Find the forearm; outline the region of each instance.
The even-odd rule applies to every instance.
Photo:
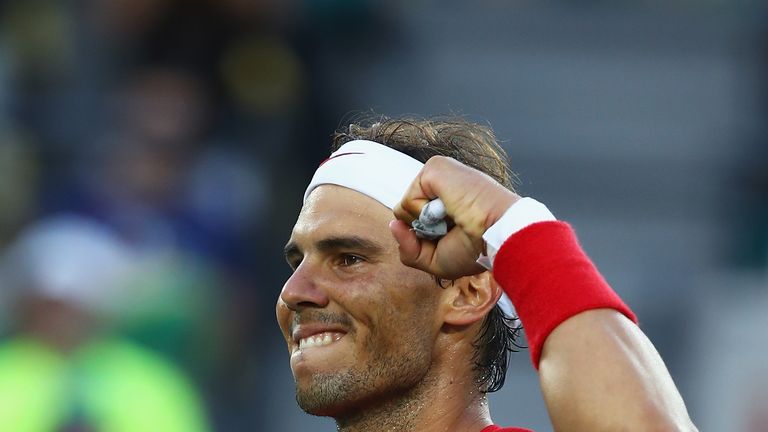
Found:
[[[562,222],[545,222],[530,226],[512,235],[499,251],[494,262],[494,276],[513,301],[528,335],[533,363],[539,370],[543,393],[556,430],[686,430],[690,424],[683,402],[656,350],[634,322],[634,315],[609,286],[579,246],[570,228]]]
[[[638,327],[623,315],[611,309],[597,309],[583,312],[564,321],[551,332],[544,344],[539,365],[539,375],[543,395],[556,431],[572,431],[657,430],[661,431],[696,430],[689,418],[683,401],[657,351]]]
[[[542,388],[553,422],[558,430],[594,431],[601,430],[668,430],[692,428],[682,400],[657,352],[635,324],[636,317],[606,282],[582,250],[569,226],[556,220],[544,206],[532,200],[522,199],[485,175],[452,159],[435,156],[428,161],[394,211],[397,220],[389,226],[398,244],[401,262],[444,279],[453,279],[478,274],[478,263],[493,272],[493,277],[509,296],[525,328],[534,366],[541,369]],[[426,202],[436,197],[440,198],[454,223],[448,234],[437,241],[419,239],[410,228],[410,223],[417,218]]]

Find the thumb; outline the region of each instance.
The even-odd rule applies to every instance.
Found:
[[[389,223],[389,228],[398,244],[401,262],[408,266],[425,271],[429,271],[429,264],[431,261],[431,256],[434,252],[434,245],[430,242],[425,242],[419,239],[406,223],[396,218]]]

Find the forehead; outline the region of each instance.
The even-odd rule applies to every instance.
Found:
[[[361,193],[342,186],[332,185],[321,185],[312,191],[303,206],[293,229],[291,237],[295,242],[305,237],[318,236],[345,235],[353,235],[373,238],[385,245],[395,245],[387,224],[394,218],[392,211],[376,200]]]

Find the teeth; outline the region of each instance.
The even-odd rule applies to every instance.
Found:
[[[299,344],[299,349],[303,349],[311,347],[324,346],[328,345],[334,342],[340,340],[344,333],[330,332],[324,332],[300,339]]]

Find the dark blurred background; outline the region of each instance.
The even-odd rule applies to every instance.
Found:
[[[662,354],[700,430],[768,432],[768,6],[756,0],[611,2],[294,0],[2,0],[0,8],[0,430],[100,431],[115,423],[132,430],[335,430],[332,421],[305,416],[294,403],[288,356],[274,319],[274,303],[288,272],[281,252],[301,204],[302,190],[329,148],[330,134],[357,113],[438,115],[452,113],[490,124],[502,140],[521,179],[520,193],[543,200],[558,217],[573,223],[585,247],[614,287],[639,314],[641,325]],[[525,352],[514,355],[504,389],[490,398],[495,422],[549,430],[535,374]],[[186,423],[147,415],[157,428],[144,429],[112,405],[145,411],[140,393],[124,382],[127,375],[155,381],[155,397]],[[40,369],[50,378],[32,382]]]

